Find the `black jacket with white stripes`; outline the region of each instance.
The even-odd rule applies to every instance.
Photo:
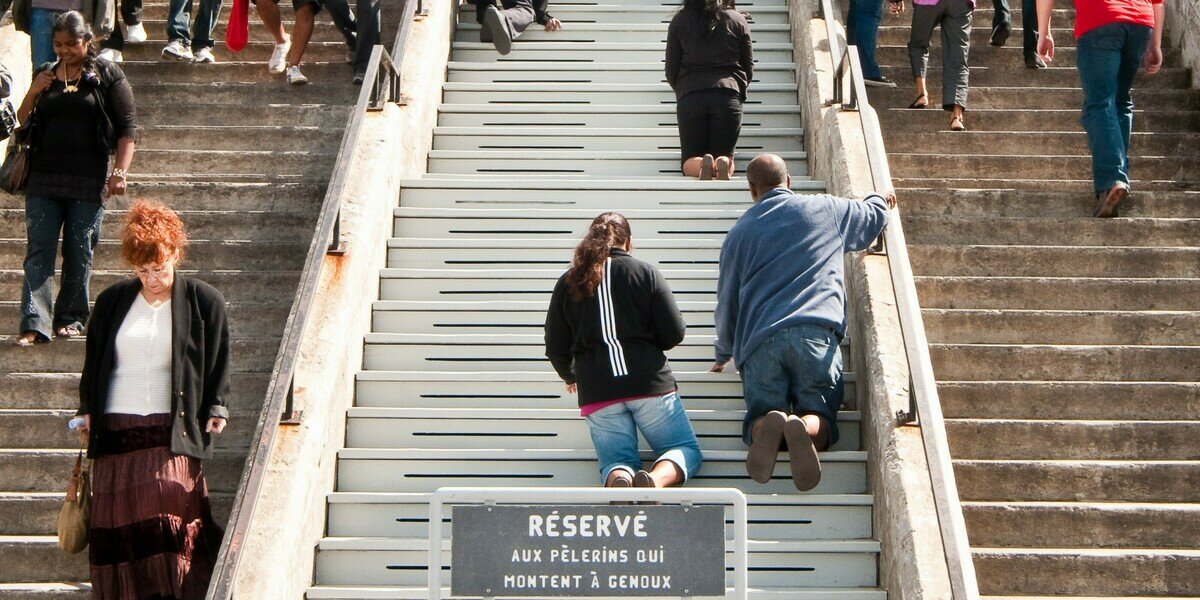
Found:
[[[564,382],[578,384],[579,406],[611,400],[665,394],[677,388],[664,352],[676,346],[683,340],[686,327],[666,280],[653,266],[633,258],[624,250],[614,249],[605,264],[605,273],[594,297],[577,302],[571,298],[564,274],[556,284],[549,307],[545,327],[546,354]]]

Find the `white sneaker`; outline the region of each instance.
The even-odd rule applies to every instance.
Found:
[[[167,59],[190,61],[193,60],[193,54],[190,48],[181,40],[171,40],[168,45],[162,50],[162,58]]]
[[[198,63],[215,63],[215,57],[211,48],[204,47],[194,53],[193,62]]]
[[[298,66],[294,65],[294,66],[287,67],[286,74],[286,79],[289,84],[296,85],[303,85],[308,83],[308,79],[301,72]]]
[[[286,67],[286,56],[290,50],[291,44],[290,39],[286,39],[282,44],[275,44],[273,52],[268,62],[268,69],[270,73],[276,74],[283,73]]]
[[[109,48],[104,48],[99,52],[98,57],[100,59],[115,63],[119,63],[123,62],[123,55],[121,51]]]
[[[138,23],[138,24],[126,26],[124,37],[125,41],[133,43],[141,43],[147,41],[148,38],[147,33],[142,23]]]

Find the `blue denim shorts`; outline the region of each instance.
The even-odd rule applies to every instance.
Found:
[[[776,410],[801,416],[811,414],[823,417],[829,425],[829,445],[836,443],[838,436],[836,417],[843,398],[842,360],[839,337],[833,329],[825,326],[805,324],[786,328],[776,332],[759,345],[740,367],[747,412],[743,426],[743,440],[750,445],[750,428],[759,417]]]
[[[694,476],[703,461],[698,442],[677,391],[660,396],[633,400],[607,406],[585,417],[598,456],[601,483],[606,482],[609,475],[614,469],[624,469],[632,474],[643,467],[638,448],[638,430],[658,457],[655,462],[670,461],[680,468],[686,480]]]

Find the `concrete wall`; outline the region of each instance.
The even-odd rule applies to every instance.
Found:
[[[863,440],[869,455],[869,483],[874,496],[874,531],[881,543],[880,580],[892,599],[944,600],[952,597],[920,429],[896,426],[895,412],[908,407],[907,366],[886,257],[862,253],[849,257],[847,279],[851,334],[855,350],[851,362],[858,377],[856,386],[857,402],[863,414]],[[820,0],[791,0],[790,7],[800,101],[805,119],[805,134],[813,177],[825,180],[831,193],[847,197],[860,197],[874,190],[870,176],[857,175],[870,173],[858,113],[824,105],[833,95],[833,66],[824,22],[820,18]],[[836,32],[844,39],[840,24]]]
[[[1193,70],[1192,87],[1200,87],[1200,57],[1200,3],[1195,0],[1165,0],[1167,36],[1171,46],[1181,48],[1185,64]]]
[[[30,50],[29,35],[16,31],[11,18],[11,11],[7,11],[0,20],[0,63],[7,67],[13,78],[13,88],[9,101],[13,102],[14,109],[18,108],[28,89],[32,76],[32,66],[30,62]],[[7,140],[0,142],[0,161],[7,146]]]
[[[296,406],[303,411],[301,425],[281,427],[258,502],[257,519],[246,540],[234,597],[248,600],[300,598],[312,581],[315,546],[326,529],[326,494],[334,488],[336,456],[344,441],[345,415],[354,398],[354,376],[362,364],[362,335],[369,329],[372,301],[378,297],[378,275],[385,262],[386,240],[392,235],[392,210],[397,204],[401,178],[417,177],[425,172],[448,56],[452,23],[450,2],[426,3],[430,15],[416,23],[405,51],[402,77],[404,94],[411,98],[405,107],[390,106],[382,112],[368,113],[342,211],[343,237],[348,243],[347,255],[328,258],[309,334],[302,348],[296,385]]]

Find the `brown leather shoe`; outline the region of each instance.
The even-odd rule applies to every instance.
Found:
[[[633,485],[633,480],[626,471],[620,469],[620,474],[611,479],[605,487],[623,489],[631,488]],[[613,501],[609,504],[615,506],[630,505],[634,503],[627,501]]]
[[[788,418],[786,414],[780,411],[772,411],[757,420],[752,427],[752,442],[748,452],[746,466],[748,475],[758,483],[764,484],[770,481],[777,460],[781,442],[784,434],[784,426]]]
[[[1118,216],[1119,212],[1119,206],[1127,197],[1130,189],[1128,185],[1122,182],[1117,182],[1106,193],[1099,197],[1094,216],[1100,218],[1112,218]]]
[[[634,476],[633,481],[633,487],[638,488],[656,488],[658,487],[650,473],[640,469]],[[661,505],[661,502],[655,501],[643,501],[636,503],[642,505]]]
[[[821,477],[821,467],[816,448],[803,421],[798,415],[788,416],[783,428],[783,433],[787,443],[791,473],[795,487],[801,491],[808,491],[814,488],[819,484]]]

